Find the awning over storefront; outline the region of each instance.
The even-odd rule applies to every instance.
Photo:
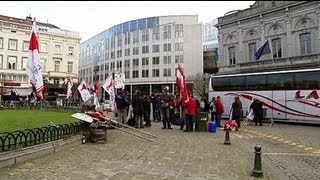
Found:
[[[14,89],[14,87],[12,90],[15,91],[18,96],[27,96],[31,94],[32,90],[31,88],[17,89],[19,88]],[[11,95],[11,91],[10,89],[9,92],[8,90],[6,94],[3,95]]]
[[[19,96],[27,96],[31,94],[32,90],[33,89],[30,88],[26,89],[17,89],[17,92]]]

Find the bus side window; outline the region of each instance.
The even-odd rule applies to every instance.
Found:
[[[284,81],[284,85],[286,90],[292,90],[296,89],[294,86],[294,73],[290,72],[292,73],[288,73],[284,74],[284,76],[282,77]]]
[[[262,90],[266,89],[267,83],[266,85],[267,80],[267,76],[265,75],[248,75],[250,76],[246,76],[246,84],[248,89],[253,90]]]
[[[229,77],[224,77],[222,78],[213,78],[212,81],[212,89],[215,91],[225,91],[230,89],[230,81]]]
[[[274,90],[281,89],[280,86],[281,88],[280,80],[277,74],[271,74],[267,75],[267,81],[268,87],[266,87],[270,90]]]
[[[233,77],[230,77],[230,90],[240,91],[242,90],[246,90],[245,81],[245,76],[237,76]]]
[[[276,90],[289,90],[294,88],[294,81],[293,77],[294,77],[292,73],[281,73],[279,74],[272,74],[268,75],[268,80],[267,80],[270,87],[269,88],[269,89]]]
[[[318,71],[314,71],[312,72],[299,72],[295,73],[295,85],[297,89],[319,89],[320,87],[320,72]]]

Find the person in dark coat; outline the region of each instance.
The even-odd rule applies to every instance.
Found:
[[[146,121],[145,127],[151,127],[151,121],[150,117],[151,109],[151,102],[148,95],[145,95],[143,101],[144,99],[143,103],[144,101],[143,106],[144,104],[144,117],[145,123]]]
[[[238,96],[234,98],[235,100],[232,105],[232,120],[235,120],[238,126],[239,129],[240,127],[240,120],[242,113],[242,103],[239,98]]]
[[[135,119],[135,128],[144,128],[143,123],[144,107],[143,102],[143,98],[140,91],[138,89],[135,93],[135,95],[132,100],[132,106]]]
[[[115,97],[115,99],[117,107],[118,122],[125,124],[127,124],[127,112],[126,108],[128,103],[128,101],[124,91],[122,90],[120,90],[118,94]]]
[[[251,103],[250,108],[252,108],[254,115],[255,126],[259,125],[258,124],[258,121],[260,126],[264,125],[262,124],[262,120],[263,108],[262,110],[263,105],[261,101],[255,98],[253,102]]]
[[[166,88],[163,89],[163,94],[161,98],[161,103],[162,103],[161,107],[163,118],[163,125],[162,129],[167,129],[165,128],[172,129],[170,121],[170,107],[172,104],[172,98],[168,93],[168,89]]]
[[[157,94],[155,98],[155,104],[154,108],[155,106],[155,110],[156,118],[155,117],[154,122],[155,120],[157,121],[161,121],[161,104],[162,106],[161,102],[161,98],[159,94]]]
[[[156,107],[155,109],[156,103],[156,97],[154,93],[152,93],[150,97],[151,105],[152,103],[152,108],[153,116],[152,117],[154,122],[156,119]]]

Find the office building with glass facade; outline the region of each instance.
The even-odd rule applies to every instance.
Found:
[[[101,85],[109,74],[115,72],[120,72],[125,74],[125,89],[131,92],[139,89],[145,94],[149,94],[152,92],[161,92],[162,87],[169,86],[170,93],[174,91],[176,86],[176,70],[179,64],[183,64],[187,78],[191,76],[203,72],[202,30],[202,26],[198,21],[198,15],[176,15],[170,16],[152,17],[134,20],[116,25],[104,31],[84,42],[80,44],[80,55],[79,80],[84,80],[90,84],[98,81]]]

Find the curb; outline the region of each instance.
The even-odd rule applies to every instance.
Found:
[[[52,154],[54,154],[62,150],[70,147],[76,145],[81,144],[81,135],[77,135],[66,139],[62,139],[55,141],[50,142],[32,146],[16,150],[5,152],[0,153],[0,169],[6,167],[14,165],[33,159]]]

